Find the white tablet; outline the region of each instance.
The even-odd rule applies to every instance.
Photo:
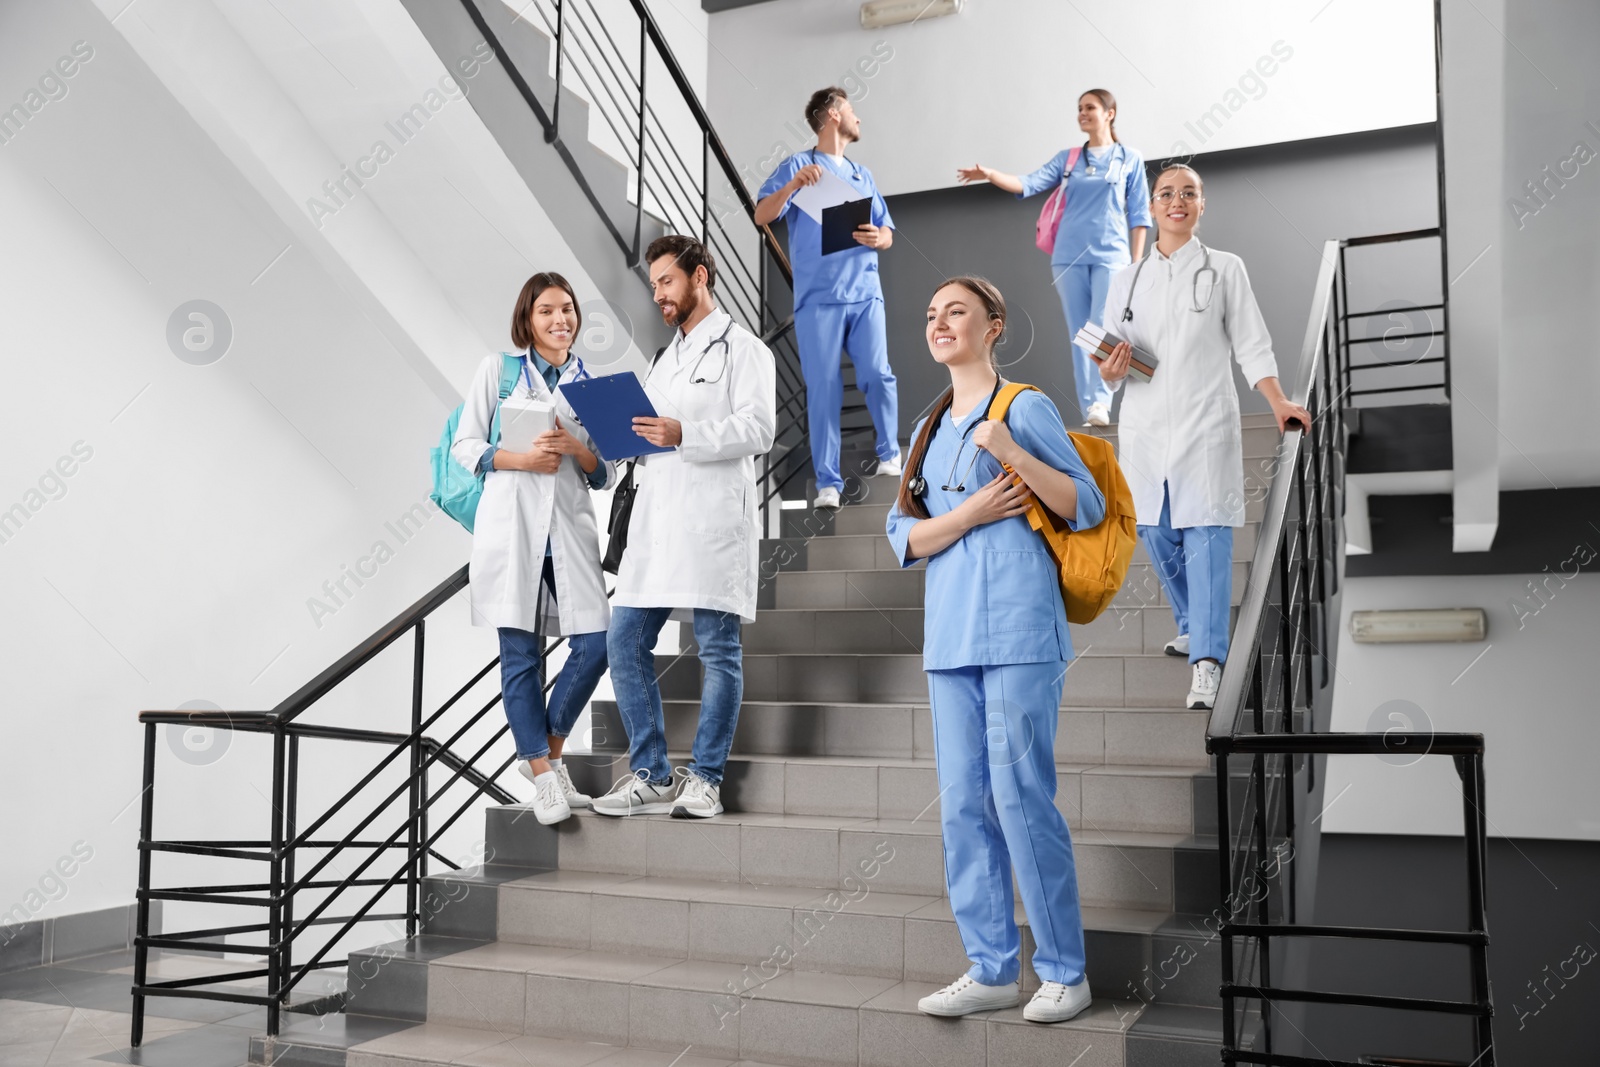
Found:
[[[502,402],[500,410],[500,435],[499,448],[511,452],[527,452],[539,434],[554,428],[554,409],[551,402],[531,399],[509,398]]]

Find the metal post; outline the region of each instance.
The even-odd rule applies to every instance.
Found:
[[[1456,759],[1466,763],[1462,769],[1468,888],[1468,929],[1474,932],[1486,932],[1486,836],[1485,787],[1482,751]],[[1472,996],[1477,1005],[1487,1007],[1490,1003],[1490,994],[1486,945],[1479,944],[1470,949]],[[1492,1019],[1486,1014],[1475,1019],[1475,1034],[1480,1064],[1493,1065]]]
[[[1228,756],[1226,750],[1216,754],[1218,838],[1218,863],[1222,922],[1219,927],[1221,942],[1221,982],[1225,991],[1222,996],[1224,1009],[1222,1046],[1224,1051],[1232,1051],[1236,1046],[1234,998],[1227,990],[1234,983],[1233,944],[1229,926],[1234,920],[1231,880],[1231,806],[1229,790]]]
[[[702,200],[701,241],[709,246],[709,203],[711,196],[709,170],[709,134],[702,130]],[[764,332],[764,323],[757,322],[757,332]]]
[[[414,631],[414,645],[410,745],[411,749],[406,892],[406,922],[407,938],[415,937],[418,932],[420,874],[419,847],[423,802],[421,791],[424,754],[421,732],[425,639],[425,620],[418,619]]]
[[[152,851],[153,793],[157,723],[145,723],[138,870],[138,885],[135,936],[133,985],[135,990],[142,988],[147,980],[149,921],[150,904],[149,900]],[[146,997],[136,991],[132,998],[131,1047],[140,1047],[142,1040]]]
[[[564,14],[565,4],[564,0],[554,0],[556,10],[555,15],[555,47],[556,51],[555,66],[555,98],[552,109],[551,124],[545,135],[546,143],[560,143],[560,115],[563,92],[564,42]]]
[[[642,245],[642,221],[645,199],[645,162],[647,106],[646,97],[648,46],[648,26],[641,20],[640,27],[639,77],[638,144],[636,164],[637,170],[637,195],[633,258],[635,265],[642,261],[644,249]]]
[[[296,844],[299,753],[299,736],[291,733],[288,737],[288,755],[284,810],[285,829],[283,935],[279,975],[285,986],[291,981],[294,913]],[[279,1003],[287,1007],[287,990],[280,997],[273,991]]]
[[[271,998],[267,1006],[267,1034],[275,1037],[279,1032],[280,1005],[276,998],[283,982],[281,963],[282,944],[285,939],[283,899],[284,824],[283,811],[285,776],[285,730],[281,724],[273,729],[273,752],[270,847],[269,910],[268,992]]]

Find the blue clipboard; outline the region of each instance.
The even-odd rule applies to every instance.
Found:
[[[635,417],[658,417],[637,376],[631,371],[563,383],[559,388],[561,395],[572,408],[603,458],[611,462],[657,453],[673,451],[670,447],[653,445],[633,430],[632,421]]]

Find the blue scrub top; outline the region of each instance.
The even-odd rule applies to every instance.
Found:
[[[796,311],[809,304],[845,304],[882,298],[877,251],[861,245],[825,256],[821,255],[821,225],[790,201],[782,216],[788,225],[790,261],[794,276],[794,306]],[[788,183],[801,168],[814,163],[833,173],[866,197],[872,197],[871,223],[893,229],[893,221],[868,169],[846,158],[838,165],[826,154],[812,149],[786,157],[762,185],[756,199],[764,199]]]
[[[1096,164],[1097,173],[1092,177],[1086,172],[1091,161],[1089,151],[1082,151],[1068,179],[1067,202],[1051,257],[1052,268],[1080,265],[1122,266],[1132,261],[1128,234],[1132,228],[1153,226],[1149,205],[1150,194],[1143,160],[1137,151],[1115,141],[1106,164]],[[1057,188],[1070,150],[1063,150],[1041,167],[1023,176],[1019,199]]]
[[[925,590],[924,670],[1071,660],[1073,653],[1057,569],[1042,538],[1022,515],[979,526],[928,560]],[[1005,420],[1015,440],[1032,455],[1073,477],[1078,493],[1077,517],[1067,525],[1074,531],[1095,526],[1104,518],[1105,498],[1073,446],[1056,407],[1043,393],[1028,391],[1015,398]],[[929,448],[921,471],[929,486],[924,502],[931,517],[948,513],[1001,472],[1000,464],[988,453],[980,450],[971,472],[961,475],[975,454],[969,431],[983,415],[977,408],[958,425],[947,410]],[[890,509],[886,530],[903,568],[915,563],[907,547],[911,528],[918,520],[901,513],[897,505]],[[966,485],[963,492],[952,491],[957,483]]]

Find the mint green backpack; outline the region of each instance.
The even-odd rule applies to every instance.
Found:
[[[434,503],[469,532],[473,532],[475,512],[484,487],[484,476],[464,468],[452,457],[451,451],[462,410],[460,405],[448,417],[438,445],[430,451],[433,486],[430,497]],[[514,390],[522,366],[522,358],[518,355],[501,352],[502,362],[498,393],[501,402]],[[489,440],[493,446],[500,440],[498,404],[491,425]]]

